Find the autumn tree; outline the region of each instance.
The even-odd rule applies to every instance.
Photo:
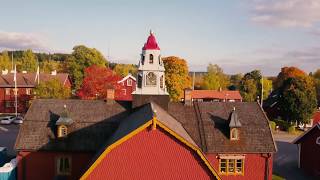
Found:
[[[320,69],[318,69],[313,75],[315,85],[316,91],[317,96],[318,106],[320,106]]]
[[[130,64],[116,64],[113,70],[119,75],[123,77],[127,76],[129,73],[133,75],[134,76],[136,76],[138,69],[136,65]]]
[[[290,77],[284,80],[280,88],[281,93],[279,101],[282,113],[284,114],[284,118],[290,121],[294,122],[296,121],[302,123],[309,123],[310,119],[314,112],[317,106],[316,96],[316,92],[313,81],[309,75],[303,74],[305,75],[300,75],[296,77]]]
[[[82,83],[82,81],[84,77],[84,69],[90,66],[95,65],[102,67],[107,67],[105,66],[109,63],[108,62],[104,57],[97,49],[93,48],[89,48],[83,45],[78,45],[80,46],[75,46],[71,55],[67,59],[67,64],[73,83],[74,89],[77,90],[79,89]]]
[[[0,70],[5,70],[5,69],[9,70],[11,68],[11,64],[9,56],[7,51],[3,51],[2,54],[1,56],[0,54]]]
[[[281,72],[279,73],[275,82],[275,88],[278,88],[282,86],[283,82],[289,78],[292,78],[304,76],[306,75],[304,71],[300,70],[299,68],[293,67],[283,67],[282,69],[281,67]]]
[[[85,69],[85,76],[82,83],[81,87],[77,93],[78,97],[82,99],[102,99],[106,98],[107,94],[107,89],[111,88],[115,89],[119,89],[120,88],[120,84],[116,83],[122,78],[110,69],[105,67],[101,67],[96,65],[93,65]]]
[[[52,99],[50,98],[57,99],[66,99],[70,97],[71,96],[71,92],[70,88],[64,86],[58,79],[54,78],[55,79],[47,80],[49,81],[40,82],[34,89],[36,97],[39,98]]]
[[[164,64],[165,70],[165,81],[167,89],[169,93],[170,97],[173,101],[179,101],[182,95],[185,88],[190,88],[191,84],[190,78],[188,74],[188,67],[186,62],[184,59],[174,56],[169,56],[171,57],[166,57],[162,59]]]
[[[214,64],[214,65],[210,63],[207,68],[207,73],[204,77],[203,82],[203,89],[216,90],[220,89],[225,89],[229,86],[230,82],[230,81],[227,75],[225,75],[221,67],[220,67],[216,64]]]
[[[243,74],[234,74],[236,75],[231,75],[230,78],[230,87],[229,85],[228,89],[233,90],[238,90],[240,87],[240,83],[243,77]]]
[[[52,60],[45,60],[40,63],[40,68],[41,72],[49,73],[55,70],[59,71],[58,72],[62,71],[63,67],[62,68],[62,63]]]
[[[37,61],[36,57],[32,51],[33,50],[27,49],[29,50],[24,51],[22,55],[21,60],[20,70],[23,71],[32,72],[36,72],[38,64]]]
[[[263,83],[263,87],[262,85],[263,89],[263,100],[267,99],[273,89],[273,85],[272,80],[270,80],[264,77],[262,81]]]

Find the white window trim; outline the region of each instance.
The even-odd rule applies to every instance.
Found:
[[[127,82],[127,86],[132,86],[132,79],[128,79]],[[129,84],[129,82],[130,82],[130,83]]]

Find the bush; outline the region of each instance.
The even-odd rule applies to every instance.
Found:
[[[295,133],[295,126],[290,126],[288,129],[288,133],[293,134]]]
[[[289,122],[279,119],[275,119],[273,120],[276,124],[277,125],[280,127],[281,130],[289,131],[288,130],[291,125]]]
[[[276,123],[273,121],[269,121],[270,128],[274,131],[276,128]]]

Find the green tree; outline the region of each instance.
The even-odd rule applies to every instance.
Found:
[[[137,72],[138,71],[137,66],[136,66],[132,64],[116,64],[114,68],[113,69],[117,74],[123,77],[127,76],[129,73],[133,75],[134,76],[136,76]]]
[[[40,63],[40,68],[41,72],[49,73],[55,70],[58,70],[56,71],[61,72],[63,68],[62,67],[62,63],[52,60],[44,60],[44,61]]]
[[[57,79],[52,79],[52,80],[41,82],[35,87],[34,91],[37,98],[41,98],[50,99],[52,98],[57,99],[66,99],[70,97],[71,96],[71,92],[70,88],[64,87],[62,83]]]
[[[291,77],[285,80],[280,88],[281,91],[280,102],[281,109],[287,121],[295,122],[295,121],[303,123],[309,123],[311,117],[316,109],[317,105],[316,98],[316,92],[313,81],[310,76],[306,75],[305,76]]]
[[[188,74],[188,68],[187,64],[185,60],[181,58],[173,56],[169,56],[171,57],[166,57],[162,59],[165,67],[165,81],[167,89],[169,93],[170,97],[173,101],[179,101],[182,95],[185,88],[190,88],[191,84],[190,78]]]
[[[231,75],[230,78],[230,84],[231,84],[228,88],[228,89],[233,90],[241,89],[240,88],[240,84],[243,77],[243,74],[234,74],[236,75]]]
[[[250,72],[245,74],[240,83],[240,87],[239,89],[244,101],[251,102],[257,100],[258,96],[261,97],[261,80],[262,76],[260,71],[258,70],[254,70]]]
[[[27,49],[29,50],[24,51],[22,55],[21,62],[20,70],[23,71],[32,72],[36,72],[38,64],[37,61],[36,57],[32,51],[33,50]]]
[[[270,80],[264,77],[263,80],[263,100],[267,99],[273,88],[273,85],[272,80]]]
[[[9,70],[11,68],[11,64],[9,56],[7,51],[3,51],[2,54],[1,56],[0,54],[0,70],[5,70],[5,69]]]
[[[76,91],[77,90],[79,89],[82,83],[82,81],[84,77],[84,69],[92,65],[96,65],[101,67],[105,67],[108,63],[108,62],[104,57],[97,49],[93,48],[89,48],[83,45],[78,45],[80,46],[75,46],[73,49],[73,53],[67,59],[67,64],[73,83],[73,87]]]
[[[230,81],[227,75],[225,75],[221,67],[220,67],[216,64],[214,64],[214,65],[210,63],[207,68],[207,73],[204,77],[203,82],[203,89],[217,90],[221,88],[224,89],[225,89],[229,86],[230,82]]]
[[[318,106],[320,106],[320,69],[318,69],[313,75],[315,85],[316,91],[317,96]]]

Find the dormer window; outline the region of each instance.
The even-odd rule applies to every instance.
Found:
[[[60,125],[58,128],[58,136],[59,138],[64,137],[66,137],[68,133],[68,130],[66,126],[64,125]]]
[[[234,107],[232,112],[231,113],[229,126],[230,130],[230,140],[239,140],[240,138],[240,132],[241,124],[237,114],[236,111],[235,107]]]
[[[149,63],[152,64],[153,64],[153,60],[154,58],[152,54],[150,54],[149,57]]]
[[[70,117],[68,112],[67,109],[66,105],[64,105],[64,109],[59,118],[56,122],[57,130],[57,137],[60,138],[66,137],[68,134],[68,128],[73,122],[73,121]]]
[[[231,140],[239,140],[239,136],[238,132],[239,134],[238,129],[235,128],[231,130],[231,138],[230,136]]]

